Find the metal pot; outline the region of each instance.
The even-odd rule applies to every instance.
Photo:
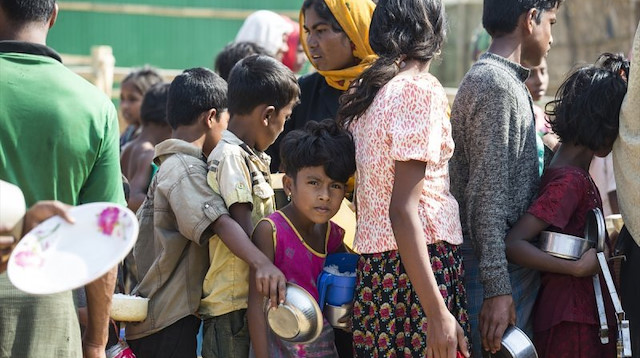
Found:
[[[538,358],[538,355],[533,344],[527,335],[520,329],[514,326],[509,326],[506,330],[502,338],[502,348],[494,354],[484,352],[484,357],[503,358]]]
[[[348,321],[346,322],[341,322],[339,321],[345,317],[350,317],[352,312],[353,304],[352,303],[348,304],[344,304],[340,306],[336,306],[328,304],[325,305],[323,312],[324,316],[331,325],[335,328],[344,329],[348,329],[350,325]]]
[[[599,208],[595,208],[586,213],[585,232],[585,238],[590,241],[596,243],[596,247],[598,252],[604,251],[605,238],[606,230],[606,225],[604,217],[601,210]]]
[[[541,231],[539,238],[539,248],[543,251],[549,253],[550,255],[565,259],[576,260],[580,258],[586,251],[595,246],[596,242],[575,236],[555,232],[545,231]]]
[[[279,337],[286,341],[304,344],[315,340],[321,333],[323,326],[323,317],[319,306],[314,297],[303,288],[295,284],[288,282],[286,290],[286,297],[285,302],[274,309],[270,309],[267,302],[265,308],[266,321],[273,332]]]

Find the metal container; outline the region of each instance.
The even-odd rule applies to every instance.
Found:
[[[595,208],[586,213],[585,232],[585,238],[591,242],[594,242],[598,252],[604,251],[605,240],[606,236],[606,225],[604,217],[601,210],[599,208]]]
[[[324,316],[331,325],[335,328],[346,330],[350,328],[350,323],[347,319],[345,322],[340,322],[340,320],[346,317],[350,317],[352,312],[353,304],[344,304],[340,306],[336,306],[328,304],[326,304],[323,310]]]
[[[504,333],[502,340],[502,348],[494,354],[486,352],[482,353],[485,357],[500,358],[538,358],[538,355],[533,344],[527,335],[520,329],[514,326],[509,326]]]
[[[596,242],[575,236],[554,232],[546,231],[542,231],[539,236],[539,248],[543,251],[548,253],[553,256],[565,259],[576,260],[580,258],[586,251],[595,246]]]
[[[131,350],[127,344],[123,340],[115,345],[107,349],[105,353],[107,358],[136,358],[135,354]]]
[[[267,302],[265,308],[266,321],[273,332],[279,337],[287,341],[304,344],[315,340],[321,333],[323,326],[323,316],[318,304],[313,296],[303,288],[295,284],[288,282],[286,290],[286,297],[285,302],[274,309],[270,309]]]

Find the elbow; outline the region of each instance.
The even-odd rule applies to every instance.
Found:
[[[408,212],[405,205],[401,205],[396,201],[392,200],[390,204],[389,211],[388,212],[392,227],[397,227],[407,221],[408,216]]]

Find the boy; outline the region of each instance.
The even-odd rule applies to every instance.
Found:
[[[167,116],[173,130],[172,138],[164,141],[156,146],[154,161],[161,166],[152,182],[149,194],[138,213],[140,224],[140,234],[134,250],[140,282],[133,292],[150,299],[147,318],[143,322],[127,324],[126,331],[129,344],[138,358],[153,357],[196,357],[196,337],[201,321],[195,314],[199,305],[202,292],[202,284],[208,265],[208,253],[205,245],[213,235],[249,240],[239,226],[228,215],[222,199],[209,188],[206,182],[207,168],[205,159],[219,139],[228,122],[226,91],[226,83],[219,76],[204,68],[193,68],[185,71],[174,79],[169,90],[167,105]],[[258,267],[275,272],[272,265],[261,265],[269,260],[257,250],[247,251],[247,255]],[[284,285],[284,279],[273,273],[273,285]]]
[[[229,129],[223,132],[221,141],[208,157],[209,169],[207,180],[214,191],[222,196],[231,216],[244,230],[241,241],[233,237],[209,241],[210,268],[204,281],[202,302],[199,311],[205,320],[202,356],[206,358],[213,357],[247,357],[249,350],[249,337],[246,314],[248,297],[249,267],[238,256],[238,244],[244,242],[246,235],[251,235],[254,225],[263,217],[275,211],[274,192],[270,184],[270,157],[262,152],[271,145],[282,131],[285,122],[298,100],[299,88],[294,74],[281,63],[267,56],[253,55],[238,62],[231,71],[229,79]]]
[[[504,240],[509,229],[528,208],[536,192],[539,178],[535,128],[531,97],[524,83],[530,72],[520,64],[525,61],[532,66],[539,65],[552,44],[551,27],[556,21],[556,13],[562,0],[485,0],[483,7],[483,25],[492,38],[490,47],[471,68],[462,81],[453,105],[451,114],[452,132],[456,147],[450,162],[451,190],[459,203],[464,239],[462,250],[466,268],[465,283],[468,297],[474,356],[481,356],[481,348],[495,352],[500,349],[502,335],[509,324],[517,324],[522,328],[527,328],[539,281],[536,272],[507,264]]]

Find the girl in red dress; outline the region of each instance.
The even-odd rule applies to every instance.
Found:
[[[586,215],[591,210],[602,205],[600,195],[588,172],[590,163],[594,155],[604,158],[610,151],[618,133],[618,119],[621,104],[626,92],[626,79],[630,63],[620,56],[603,54],[595,65],[578,68],[561,86],[554,101],[547,106],[552,130],[560,137],[561,144],[549,166],[542,176],[538,197],[507,235],[506,250],[508,259],[517,264],[542,271],[541,285],[533,315],[534,319],[534,342],[540,358],[561,357],[615,357],[616,325],[613,306],[606,290],[604,295],[610,334],[609,344],[602,345],[599,338],[599,323],[592,276],[600,271],[595,249],[590,249],[580,259],[575,261],[558,258],[545,253],[531,243],[543,230],[583,237]]]

